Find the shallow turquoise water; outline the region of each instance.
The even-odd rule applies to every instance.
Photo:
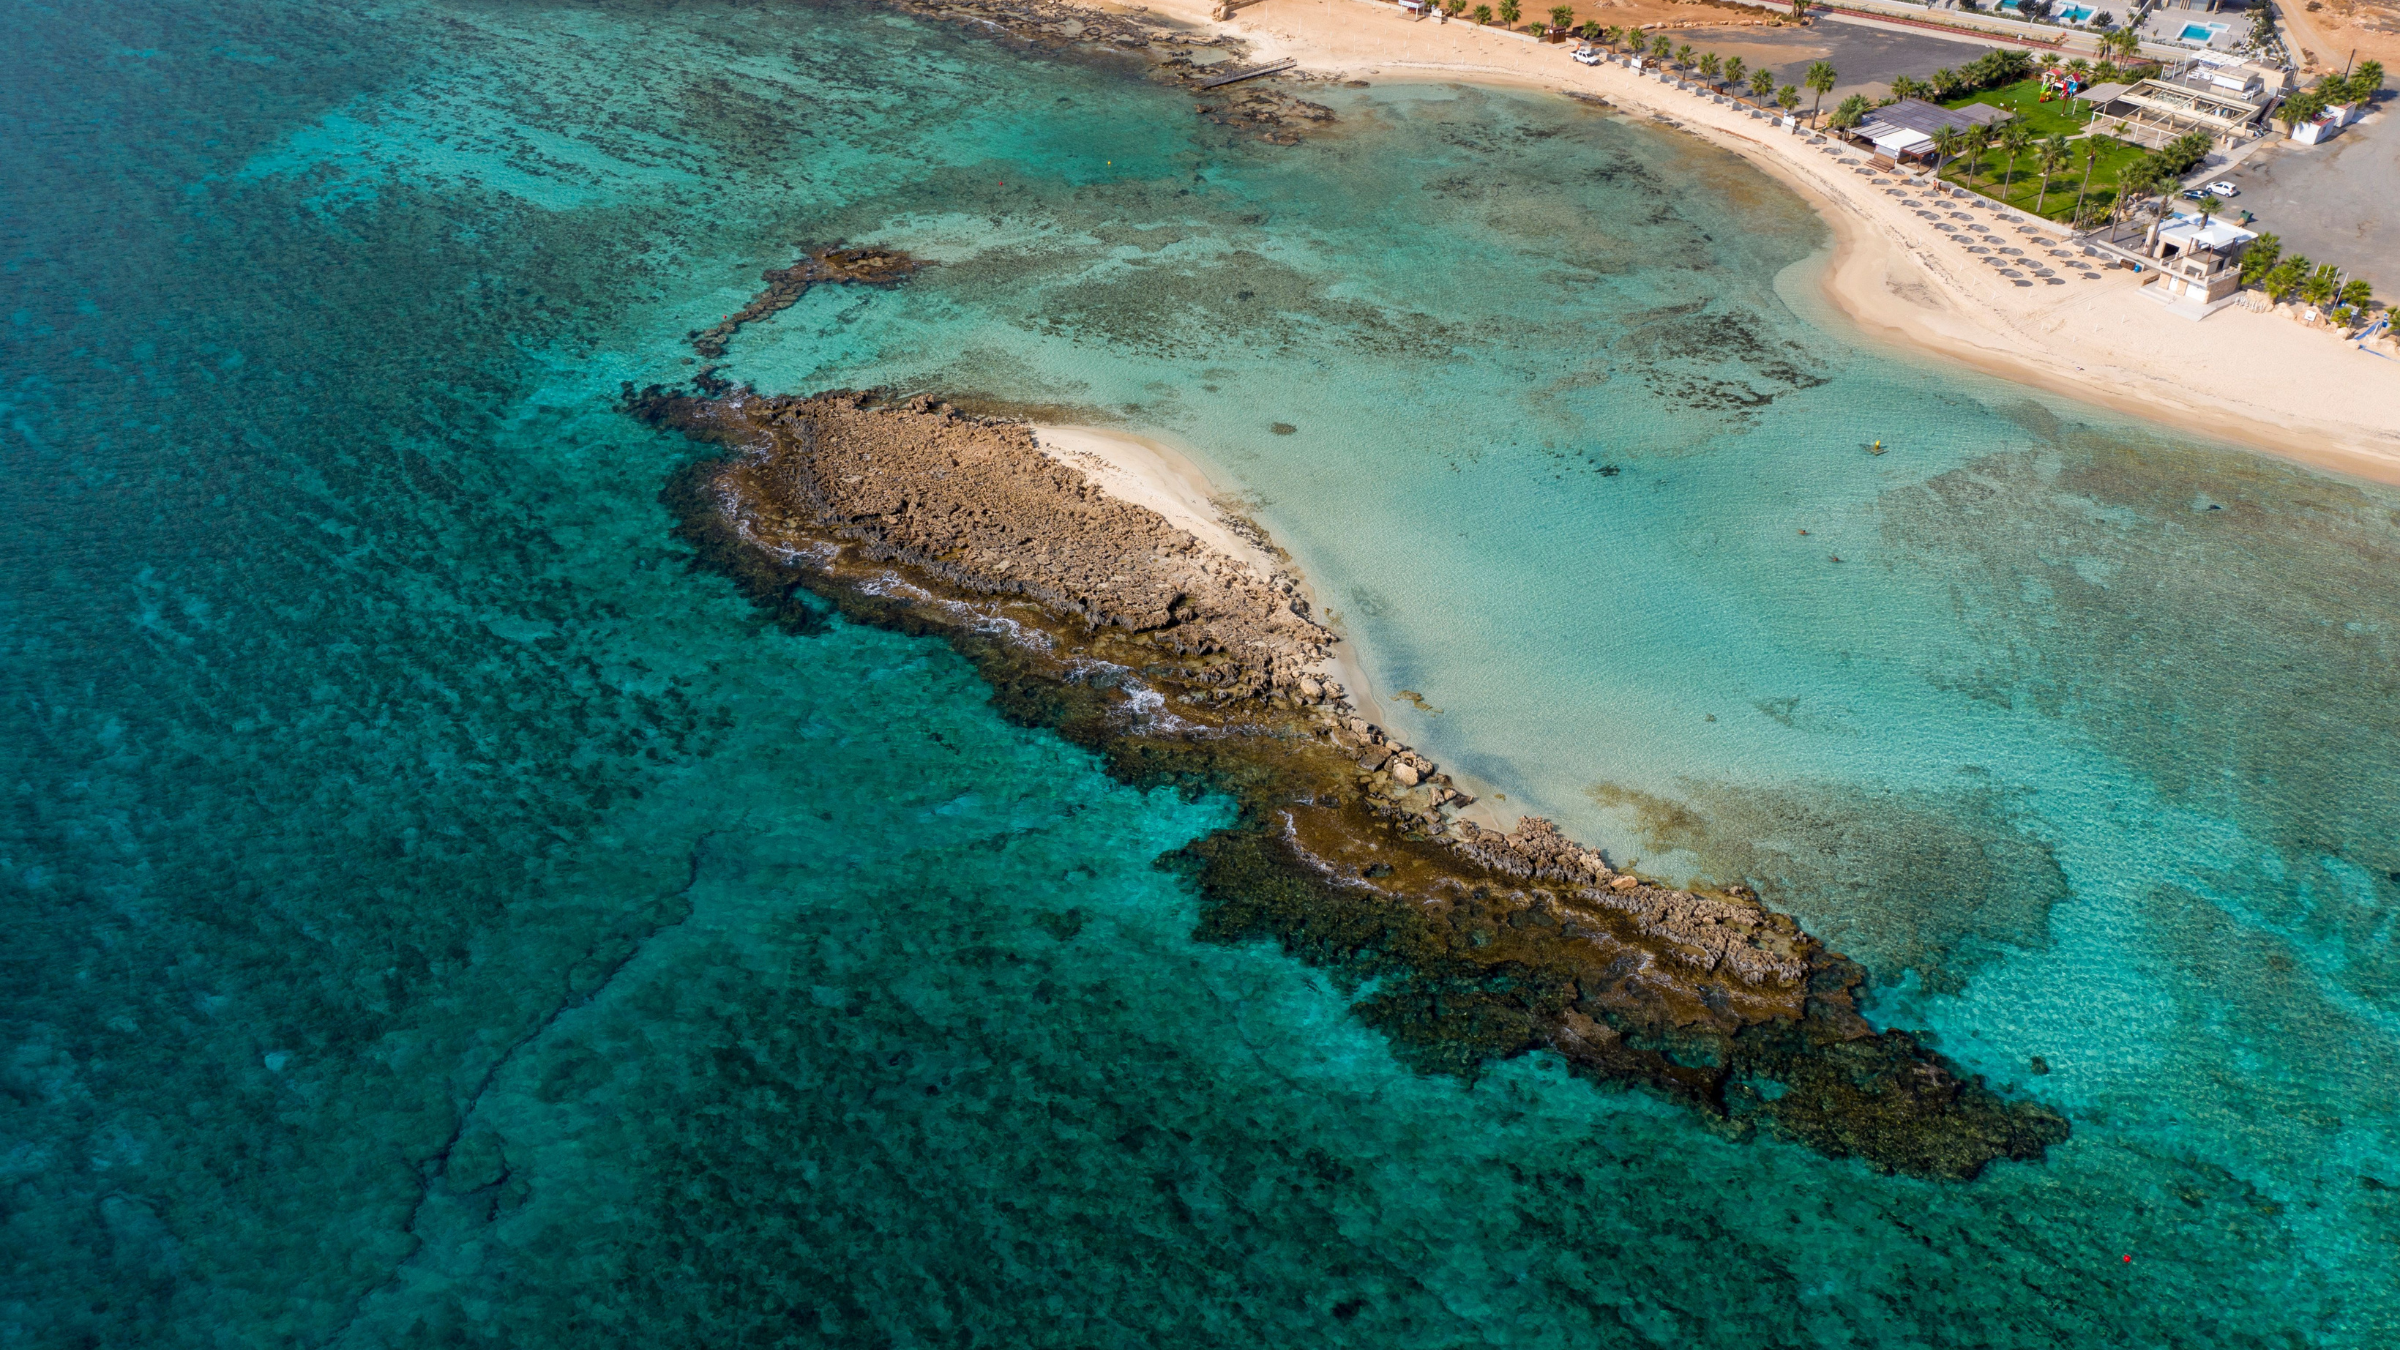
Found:
[[[1731,160],[1566,103],[1441,87],[1337,92],[1343,135],[1279,151],[1198,124],[1185,97],[861,8],[256,4],[21,8],[4,113],[32,162],[9,193],[7,721],[7,1273],[0,1336],[13,1344],[2363,1345],[2395,1330],[2393,561],[2397,499],[1868,352],[1799,312],[1818,229],[1798,203]],[[771,387],[880,382],[1000,397],[1178,438],[1259,506],[1379,673],[1443,711],[1392,713],[1426,747],[1650,867],[1752,879],[1886,977],[1885,1014],[2074,1115],[2068,1145],[1963,1187],[1891,1179],[1779,1145],[1729,1143],[1646,1096],[1597,1092],[1535,1056],[1465,1085],[1402,1073],[1324,977],[1272,951],[1194,944],[1192,900],[1149,860],[1223,820],[1223,805],[1127,792],[1054,738],[1005,726],[946,650],[849,626],[799,639],[765,626],[669,542],[657,489],[690,450],[610,410],[619,382],[681,378],[684,333],[733,309],[802,243],[839,238],[903,245],[942,263],[902,293],[821,292],[735,342],[733,371]]]

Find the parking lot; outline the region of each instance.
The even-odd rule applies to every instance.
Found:
[[[1689,41],[1698,50],[1738,56],[1754,68],[1764,63],[1780,82],[1798,85],[1810,63],[1826,59],[1836,68],[1838,83],[1824,103],[1829,108],[1853,92],[1880,98],[1889,92],[1889,81],[1897,74],[1923,79],[1939,67],[1963,67],[1994,47],[1989,44],[1852,23],[1838,18],[1822,18],[1808,28],[1695,30],[1674,34],[1678,42]],[[1803,93],[1804,107],[1814,95]]]
[[[2261,150],[2228,172],[2209,172],[2203,179],[2229,177],[2243,192],[2230,206],[2251,211],[2257,218],[2249,228],[2276,233],[2287,254],[2297,252],[2370,279],[2384,298],[2400,294],[2400,109],[2388,91],[2380,111],[2315,147],[2282,140]]]

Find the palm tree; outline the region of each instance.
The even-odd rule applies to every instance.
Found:
[[[1992,131],[1989,126],[1977,125],[1964,132],[1964,142],[1968,157],[1967,177],[1971,180],[1980,164],[1980,155],[1991,145]]]
[[[1785,83],[1775,95],[1777,104],[1788,116],[1797,106],[1799,101],[1799,92],[1796,86]]]
[[[2337,297],[2340,303],[2355,310],[2362,310],[2372,301],[2372,287],[2364,278],[2353,277],[2344,283]]]
[[[2262,277],[2261,286],[2271,300],[2280,303],[2288,299],[2309,277],[2311,264],[2303,255],[2291,255],[2286,257]]]
[[[1689,44],[1680,44],[1675,51],[1675,62],[1677,66],[1688,69],[1692,63],[1693,47]]]
[[[1713,52],[1702,53],[1698,63],[1698,73],[1712,86],[1717,84],[1722,68],[1722,63],[1718,55]]]
[[[1749,86],[1756,102],[1763,108],[1775,86],[1774,76],[1770,70],[1762,68],[1753,73]]]
[[[2063,135],[2055,134],[2039,145],[2037,156],[2037,165],[2041,174],[2041,186],[2037,197],[2036,216],[2042,215],[2048,186],[2053,174],[2071,161],[2071,152]]]
[[[1672,39],[1661,33],[1652,40],[1651,49],[1651,54],[1654,59],[1661,62],[1665,62],[1671,54],[1673,49]]]
[[[1997,137],[2000,147],[2007,156],[2004,171],[2001,199],[2005,203],[2016,160],[2034,140],[2032,133],[2017,120],[2013,119],[2003,126]]]
[[[2197,204],[2200,214],[2201,229],[2205,230],[2211,217],[2221,209],[2222,203],[2215,195],[2211,194],[2202,197]]]
[[[1491,22],[1493,15],[1491,7],[1487,4],[1479,4],[1473,7],[1472,13],[1476,23],[1480,25],[1487,25]]]
[[[1647,41],[1645,34],[1637,27],[1631,27],[1623,30],[1622,36],[1628,45],[1628,49],[1633,56],[1638,57],[1642,55]]]
[[[2330,308],[2339,292],[2339,271],[2335,264],[2328,263],[2317,267],[2300,288],[2300,297],[2310,305],[2320,310]]]
[[[1933,133],[1932,138],[1937,155],[1935,174],[1938,181],[1943,166],[1962,148],[1964,137],[1956,126],[1944,123]]]
[[[1812,102],[1811,115],[1811,126],[1815,125],[1823,96],[1831,90],[1837,81],[1836,70],[1827,62],[1820,60],[1811,64],[1804,75],[1804,83],[1816,96]]]
[[[2257,285],[2276,265],[2281,257],[2281,243],[2278,235],[2269,232],[2260,234],[2240,253],[2240,282],[2244,285]]]
[[[1948,97],[1958,84],[1958,77],[1952,69],[1946,66],[1935,69],[1930,80],[1936,99]]]
[[[1744,84],[1744,76],[1747,69],[1745,61],[1737,55],[1726,58],[1723,64],[1723,72],[1727,83],[1731,85],[1738,91]]]
[[[2086,148],[2086,163],[2079,189],[2074,214],[2074,226],[2079,229],[2083,227],[2084,202],[2092,170],[2099,152],[2099,145],[2087,139]]]
[[[1570,25],[1574,16],[1574,11],[1571,5],[1555,5],[1548,11],[1552,28],[1565,29]]]
[[[1497,11],[1503,26],[1513,28],[1517,23],[1522,13],[1519,0],[1499,0]]]

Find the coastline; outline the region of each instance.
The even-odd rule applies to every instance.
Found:
[[[1466,24],[1412,20],[1377,0],[1264,0],[1217,24],[1198,0],[1162,0],[1155,8],[1189,24],[1242,38],[1259,60],[1295,59],[1312,74],[1330,78],[1473,82],[1601,98],[1624,115],[1645,116],[1732,152],[1800,194],[1829,225],[1833,254],[1819,273],[1822,293],[1864,338],[1918,362],[1950,360],[1984,373],[2327,471],[2385,483],[2400,483],[2400,365],[2280,317],[2231,306],[2197,324],[2138,294],[2141,277],[2116,268],[2057,286],[2020,287],[1980,267],[1882,186],[1771,123],[1612,65],[1581,67],[1561,48]],[[2015,234],[2018,217],[1976,205],[1976,215]]]

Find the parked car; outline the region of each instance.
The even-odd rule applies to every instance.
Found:
[[[2234,183],[2224,180],[2220,180],[2207,185],[2208,191],[2217,195],[2222,198],[2229,199],[2240,195],[2240,189]]]
[[[2209,195],[2208,190],[2201,188],[2189,188],[2182,191],[2179,195],[2185,200],[2198,201]]]
[[[1573,54],[1575,60],[1590,67],[1603,63],[1605,58],[1602,52],[1592,46],[1586,45],[1578,48]]]

